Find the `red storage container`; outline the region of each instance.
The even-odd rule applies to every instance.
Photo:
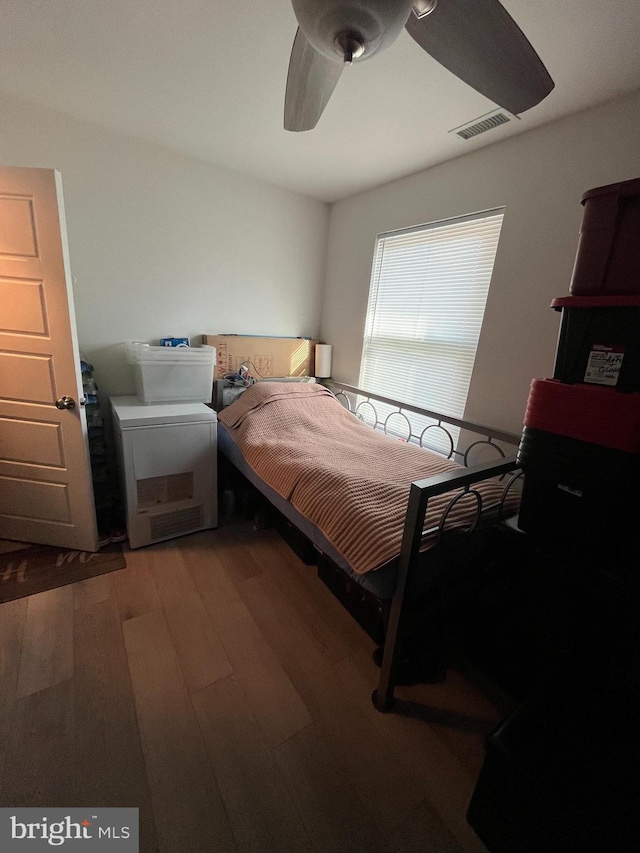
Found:
[[[583,197],[584,212],[578,249],[569,292],[577,296],[587,296],[607,294],[640,294],[640,178],[589,190]]]
[[[555,379],[535,379],[532,383],[524,419],[525,427],[633,454],[640,454],[640,393],[623,394],[613,389],[582,385],[567,385]]]

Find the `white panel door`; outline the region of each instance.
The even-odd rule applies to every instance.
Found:
[[[75,323],[60,173],[46,169],[0,167],[0,537],[90,551],[97,550],[97,535],[80,367]]]

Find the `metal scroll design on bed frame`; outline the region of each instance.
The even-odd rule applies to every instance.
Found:
[[[469,421],[441,414],[433,411],[396,401],[343,383],[339,383],[332,380],[326,384],[337,398],[344,403],[345,407],[362,421],[367,422],[362,413],[364,406],[373,410],[374,420],[373,429],[380,429],[386,434],[390,434],[389,423],[394,416],[402,416],[408,427],[408,433],[404,440],[428,449],[425,438],[429,430],[437,429],[446,435],[450,449],[445,458],[456,458],[468,468],[469,462],[469,455],[472,449],[480,445],[488,445],[502,460],[507,456],[496,441],[518,446],[520,436],[518,436]],[[471,443],[464,451],[456,449],[454,436],[447,427],[452,427],[469,431],[486,437]],[[412,423],[404,412],[409,412],[435,421],[427,426],[418,434],[414,433]],[[384,418],[379,417],[373,401],[391,406],[395,409]],[[365,398],[354,407],[350,395]]]
[[[408,440],[424,448],[424,437],[430,428],[442,429],[449,439],[450,451],[447,457],[459,456],[465,468],[413,482],[411,486],[394,591],[386,631],[379,685],[372,695],[374,706],[381,711],[388,711],[392,707],[395,682],[396,650],[407,581],[417,565],[422,544],[427,536],[443,536],[448,516],[456,503],[470,495],[476,499],[476,512],[470,526],[465,532],[470,533],[476,526],[483,512],[489,509],[497,509],[498,518],[502,518],[506,497],[520,476],[515,455],[507,457],[497,441],[517,447],[519,436],[389,399],[352,386],[332,381],[326,384],[335,396],[346,401],[346,407],[363,420],[361,408],[368,405],[374,410],[374,428],[382,428],[386,434],[390,417],[400,414],[409,426]],[[502,479],[509,473],[513,474],[505,484],[499,504],[484,508],[481,496],[472,486],[480,481],[496,477]],[[436,528],[423,529],[430,498],[455,491]],[[489,445],[496,453],[498,461],[469,466],[469,452],[479,445]],[[442,424],[471,432],[483,437],[473,442],[463,451],[457,450],[452,433]],[[419,436],[413,434],[411,423],[405,411],[432,419],[434,423],[424,428]],[[397,410],[389,414],[383,421],[379,419],[372,400],[392,406]],[[354,408],[349,395],[366,398]]]

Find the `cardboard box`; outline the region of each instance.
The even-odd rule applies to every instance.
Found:
[[[224,334],[212,335],[202,334],[203,345],[216,347],[217,355],[215,377],[219,378],[229,373],[237,373],[242,364],[247,364],[252,374],[258,378],[293,376],[313,376],[315,345],[318,341],[303,338],[255,337],[233,334]]]

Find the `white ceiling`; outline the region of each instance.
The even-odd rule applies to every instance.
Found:
[[[556,89],[541,105],[524,114],[520,120],[466,143],[446,132],[491,110],[494,105],[461,82],[425,54],[405,32],[387,52],[346,70],[316,130],[298,135],[282,129],[284,88],[296,23],[289,0],[104,0],[1,0],[0,5],[0,89],[78,117],[330,202],[418,170],[640,87],[640,1],[631,0],[502,0],[529,38],[556,82]]]

